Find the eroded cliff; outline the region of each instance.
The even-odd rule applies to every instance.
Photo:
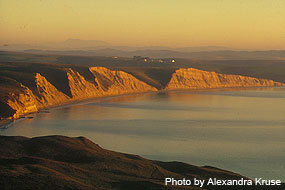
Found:
[[[221,74],[213,72],[209,72],[196,69],[192,68],[188,68],[186,69],[179,69],[173,74],[171,79],[165,89],[169,90],[186,89],[194,89],[215,88],[238,87],[259,87],[278,86],[282,86],[283,84],[279,82],[274,82],[273,80],[259,79],[251,77],[242,76],[236,75],[231,75]]]
[[[143,92],[152,91],[156,91],[157,89],[156,88],[149,85],[144,82],[139,80],[130,74],[127,73],[122,71],[113,71],[109,69],[102,67],[91,67],[90,70],[94,75],[96,77],[96,81],[99,85],[99,87],[104,94],[109,95],[123,94],[130,93]]]
[[[96,85],[92,83],[87,81],[84,77],[77,72],[72,70],[70,67],[69,69],[67,69],[68,82],[70,90],[72,95],[72,99],[75,100],[86,99],[94,97],[101,96],[103,93]]]
[[[36,98],[37,107],[40,109],[45,107],[57,105],[65,103],[71,99],[66,95],[60,91],[55,88],[51,83],[47,81],[47,79],[40,74],[36,72],[35,81],[37,88],[37,94],[39,94]]]
[[[93,67],[89,69],[94,76],[94,81],[92,82],[87,81],[80,73],[70,68],[65,69],[68,80],[68,88],[71,93],[71,97],[70,97],[59,90],[53,85],[43,76],[39,73],[36,73],[34,77],[35,88],[33,88],[33,91],[26,86],[18,82],[20,87],[10,90],[1,101],[5,103],[16,111],[9,117],[15,119],[21,116],[29,113],[36,112],[47,107],[59,105],[78,100],[82,100],[92,98],[110,95],[117,95],[131,93],[152,91],[156,91],[157,89],[137,79],[131,75],[122,71],[114,71],[101,67]]]
[[[31,75],[24,75],[24,79],[28,78],[30,80],[17,80],[14,78],[3,77],[0,87],[2,91],[0,95],[1,100],[1,105],[5,104],[15,111],[7,117],[7,113],[1,115],[1,118],[18,118],[26,114],[39,111],[41,109],[53,106],[69,103],[75,101],[111,95],[115,95],[153,91],[157,91],[157,89],[143,81],[138,79],[132,75],[123,71],[117,70],[112,70],[102,67],[92,67],[88,68],[81,73],[71,68],[64,68],[60,67],[62,75],[63,81],[59,81],[55,85],[53,75],[37,73],[28,73]],[[179,69],[169,76],[169,82],[165,85],[164,89],[168,90],[185,89],[221,88],[228,87],[252,87],[275,86],[283,86],[284,84],[270,80],[234,75],[219,74],[214,72],[209,72],[191,68],[186,69]],[[48,78],[52,79],[51,83]]]
[[[22,85],[21,86],[21,90],[15,93],[13,92],[9,93],[5,102],[6,103],[15,111],[11,117],[14,118],[18,118],[21,116],[29,113],[38,111],[37,102],[36,98],[31,90],[26,87]]]

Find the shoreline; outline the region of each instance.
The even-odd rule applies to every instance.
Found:
[[[6,126],[11,124],[12,123],[22,119],[26,119],[31,115],[45,112],[50,110],[51,109],[55,109],[67,107],[73,105],[77,105],[82,103],[86,103],[90,101],[93,101],[98,100],[98,101],[102,100],[106,98],[112,98],[124,96],[139,95],[145,94],[156,93],[160,91],[147,91],[145,92],[139,92],[129,93],[114,95],[108,95],[95,97],[78,100],[71,100],[65,103],[60,104],[56,105],[49,106],[39,110],[35,112],[31,112],[20,116],[19,118],[13,119],[6,119],[0,120],[0,130]]]
[[[185,89],[165,90],[165,89],[154,91],[139,92],[129,93],[114,95],[106,95],[78,100],[72,100],[68,102],[61,104],[49,106],[45,108],[41,109],[36,112],[31,112],[23,115],[16,119],[6,119],[0,120],[0,130],[5,130],[5,127],[9,127],[12,123],[16,122],[19,120],[24,119],[28,119],[31,115],[39,113],[42,113],[51,109],[55,109],[62,108],[83,103],[89,103],[87,102],[98,100],[98,101],[102,100],[106,98],[111,98],[128,96],[137,95],[150,94],[168,92],[196,92],[203,91],[201,92],[210,91],[214,91],[235,90],[244,90],[257,89],[278,88],[285,88],[284,86],[254,86],[252,87],[234,87],[214,88],[209,88]]]

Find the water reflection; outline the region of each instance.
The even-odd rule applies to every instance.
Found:
[[[222,90],[171,92],[163,92],[129,96],[111,97],[59,108],[51,109],[49,113],[36,114],[33,119],[26,119],[15,123],[10,127],[0,132],[4,135],[12,135],[35,136],[58,134],[72,136],[85,136],[106,148],[118,151],[142,155],[152,159],[183,161],[200,165],[211,165],[235,171],[250,177],[261,177],[271,179],[281,179],[285,181],[284,165],[285,149],[285,121],[284,117],[285,97],[285,88],[255,88],[257,89]]]

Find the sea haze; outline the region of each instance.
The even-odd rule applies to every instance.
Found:
[[[148,158],[169,161],[176,160],[198,165],[209,165],[233,171],[252,178],[279,179],[285,182],[285,167],[284,163],[285,153],[285,119],[284,115],[285,101],[285,88],[253,88],[249,89],[232,89],[200,91],[163,92],[104,98],[91,101],[52,109],[47,112],[32,115],[31,119],[18,120],[8,127],[3,127],[0,132],[1,135],[17,135],[30,137],[56,134],[72,136],[85,136],[107,149],[140,155]]]

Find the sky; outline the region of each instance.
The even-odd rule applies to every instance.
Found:
[[[5,43],[35,43],[58,42],[63,41],[70,38],[88,40],[102,40],[115,45],[144,46],[161,46],[178,47],[201,46],[223,46],[235,48],[254,49],[285,49],[285,0],[81,0],[0,0],[0,42]]]

